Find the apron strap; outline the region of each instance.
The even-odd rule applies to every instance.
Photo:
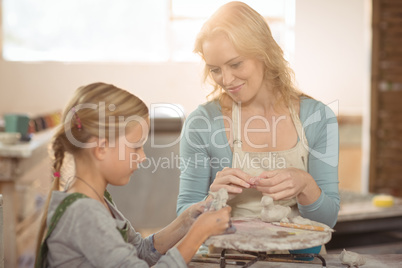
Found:
[[[294,108],[294,107],[292,103],[290,103],[289,110],[294,124],[299,138],[307,147],[308,143],[308,142],[306,138],[305,132],[298,114]]]
[[[233,146],[234,150],[236,149],[240,149],[240,151],[242,147],[241,132],[241,110],[239,107],[240,103],[233,102],[232,107],[232,118],[233,124],[232,122],[233,142]]]
[[[77,200],[83,198],[90,198],[82,193],[73,193],[64,198],[63,200],[56,209],[54,215],[53,215],[48,228],[48,231],[43,242],[42,243],[40,248],[39,255],[35,263],[35,268],[46,267],[46,263],[45,263],[47,256],[48,251],[47,240],[50,236],[62,216],[68,207]],[[114,207],[115,205],[109,192],[105,189],[104,196]],[[127,229],[121,229],[117,228],[120,233],[125,241],[127,242]]]
[[[106,190],[105,189],[104,196],[114,207],[116,207],[112,199],[112,197],[110,193]]]
[[[47,256],[48,251],[47,240],[55,228],[58,222],[68,207],[77,200],[83,198],[89,198],[89,197],[81,193],[74,193],[69,195],[65,198],[63,200],[56,209],[52,218],[50,222],[49,228],[44,240],[41,245],[40,249],[39,254],[35,263],[35,268],[46,267],[46,263],[45,263]]]

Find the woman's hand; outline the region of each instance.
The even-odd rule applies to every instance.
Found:
[[[237,194],[241,193],[243,188],[250,188],[251,184],[250,183],[251,176],[239,169],[235,168],[230,168],[226,167],[221,171],[217,172],[216,176],[213,182],[210,186],[210,191],[215,192],[222,188],[227,189],[229,196],[229,200],[233,198]]]
[[[310,174],[302,170],[294,168],[287,168],[281,169],[265,171],[255,178],[250,179],[252,183],[254,183],[256,189],[261,192],[270,196],[275,200],[287,200],[296,197],[298,202],[302,205],[307,205],[313,203],[319,198],[321,191],[315,181]]]

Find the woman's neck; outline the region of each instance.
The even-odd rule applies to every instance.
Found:
[[[279,94],[280,93],[275,94],[271,91],[265,92],[267,93],[259,94],[252,99],[246,103],[241,103],[241,107],[242,111],[257,115],[263,115],[275,113],[282,113],[287,111],[288,107],[282,99]],[[224,93],[219,101],[223,111],[227,112],[231,112],[233,103],[233,99]]]

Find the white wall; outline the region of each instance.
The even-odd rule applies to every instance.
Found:
[[[328,1],[316,0],[298,0],[296,4],[296,16],[295,37],[296,41],[294,69],[299,86],[306,93],[326,103],[338,102],[340,114],[364,114],[364,107],[368,104],[367,97],[370,91],[370,61],[371,53],[370,49],[371,35],[370,23],[371,11],[371,0],[332,0]]]
[[[166,102],[182,104],[187,114],[204,101],[207,91],[201,82],[201,68],[199,63],[124,64],[114,63],[55,63],[51,62],[35,63],[24,63],[0,61],[0,115],[9,112],[27,112],[35,115],[62,108],[73,92],[78,86],[96,81],[104,81],[125,88],[138,95],[148,103]],[[340,113],[349,113],[362,114],[366,104],[363,97],[369,93],[369,56],[367,30],[366,16],[368,0],[297,0],[296,5],[296,56],[293,65],[301,90],[326,103],[339,100]]]
[[[24,63],[0,61],[0,114],[7,112],[27,112],[33,114],[40,114],[62,108],[68,100],[76,88],[82,85],[98,81],[104,81],[126,89],[141,97],[147,104],[160,102],[177,103],[182,104],[186,111],[192,110],[200,103],[204,102],[207,91],[202,85],[200,64],[190,63],[133,64],[106,63],[56,63],[52,62],[34,63]]]

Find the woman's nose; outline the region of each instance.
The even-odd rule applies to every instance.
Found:
[[[227,86],[231,85],[232,81],[233,83],[234,77],[233,73],[229,70],[223,70],[222,73],[222,82],[223,86]]]

